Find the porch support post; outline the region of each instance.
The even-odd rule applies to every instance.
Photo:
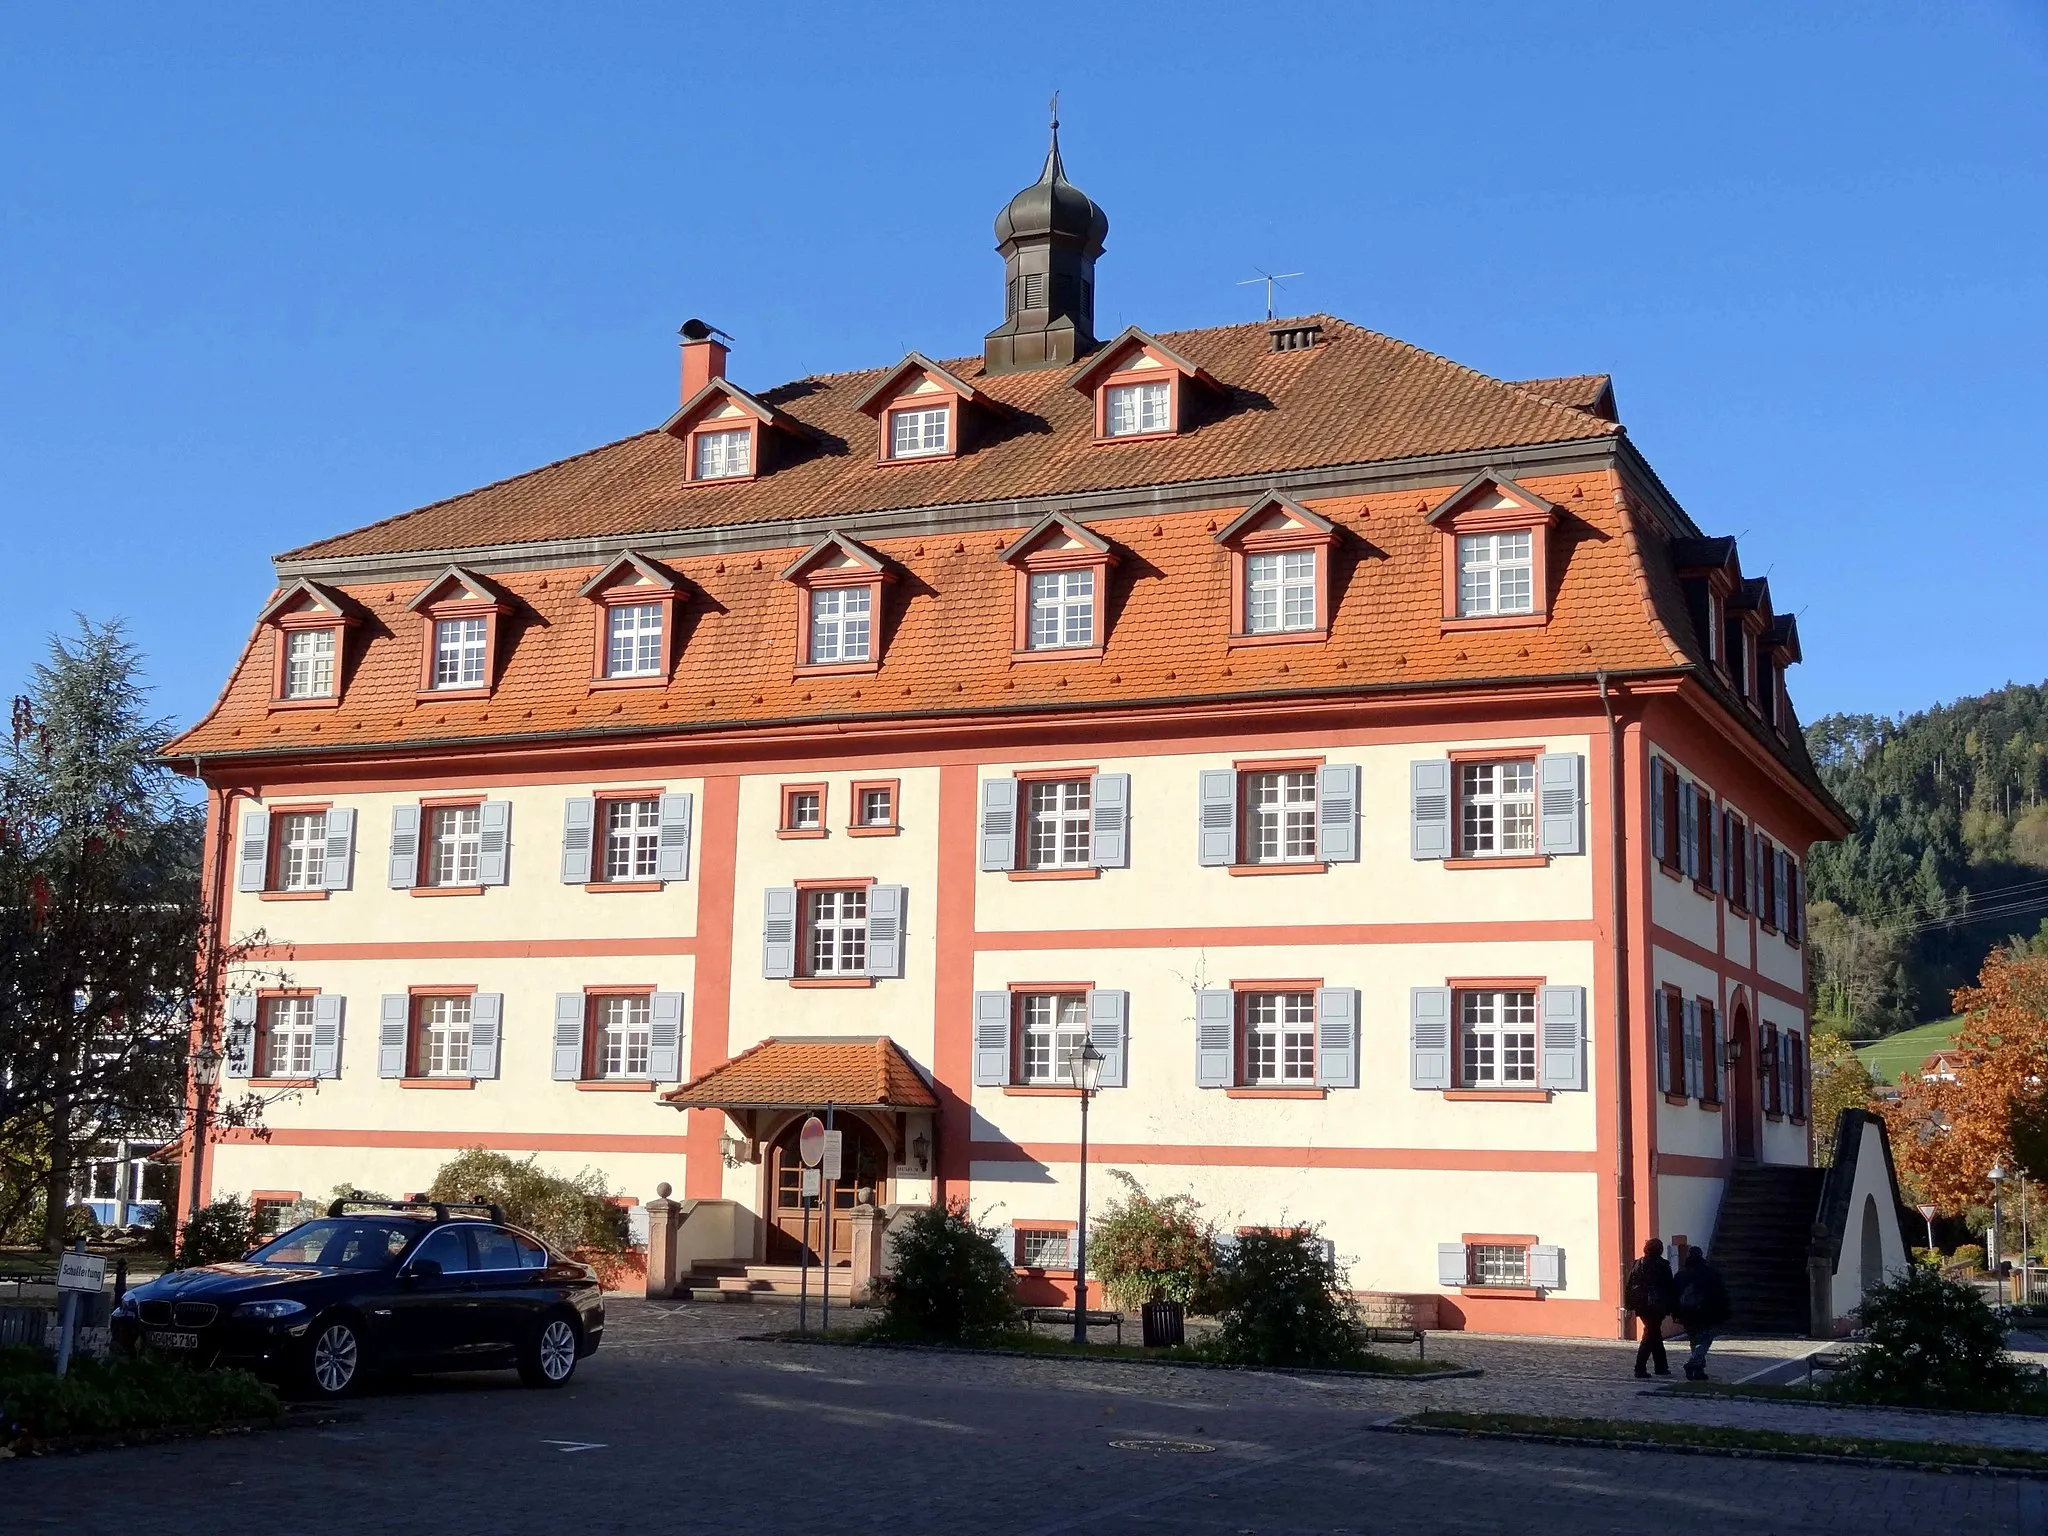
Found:
[[[854,1304],[865,1304],[872,1300],[874,1283],[880,1275],[884,1214],[875,1204],[863,1202],[856,1205],[849,1214],[851,1227],[850,1296]]]
[[[677,1236],[681,1221],[681,1205],[671,1198],[672,1186],[665,1181],[657,1185],[656,1198],[646,1203],[648,1222],[648,1253],[646,1271],[646,1295],[650,1298],[670,1298],[677,1294],[679,1281]]]

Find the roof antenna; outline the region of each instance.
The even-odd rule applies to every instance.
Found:
[[[1273,299],[1273,293],[1276,285],[1284,286],[1285,280],[1306,275],[1302,272],[1293,272],[1281,274],[1270,274],[1259,268],[1254,267],[1259,276],[1237,282],[1235,286],[1251,286],[1264,283],[1266,291],[1266,322],[1271,323],[1275,318]]]

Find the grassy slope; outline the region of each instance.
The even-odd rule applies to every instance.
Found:
[[[1919,1066],[1925,1059],[1952,1044],[1960,1027],[1960,1020],[1952,1018],[1916,1027],[1887,1037],[1857,1049],[1857,1054],[1874,1076],[1886,1084],[1896,1083],[1901,1073]]]

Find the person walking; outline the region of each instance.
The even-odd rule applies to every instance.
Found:
[[[1676,1298],[1674,1313],[1686,1331],[1691,1348],[1683,1371],[1687,1379],[1697,1381],[1708,1379],[1706,1366],[1708,1350],[1718,1331],[1731,1315],[1731,1306],[1725,1285],[1719,1273],[1708,1263],[1703,1250],[1694,1245],[1688,1251],[1676,1278]]]
[[[1654,1361],[1655,1375],[1669,1377],[1670,1371],[1663,1334],[1663,1325],[1673,1306],[1673,1276],[1660,1239],[1652,1237],[1644,1245],[1642,1257],[1632,1266],[1626,1281],[1624,1296],[1625,1305],[1639,1320],[1643,1330],[1635,1361],[1634,1375],[1645,1379],[1650,1373],[1646,1367]]]

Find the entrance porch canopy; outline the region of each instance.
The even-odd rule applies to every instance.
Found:
[[[758,1142],[784,1112],[816,1110],[828,1106],[868,1112],[869,1121],[886,1125],[889,1118],[915,1111],[930,1112],[938,1107],[937,1095],[906,1053],[888,1036],[859,1037],[781,1037],[765,1040],[699,1077],[662,1095],[662,1101],[678,1109],[707,1108],[724,1110],[750,1141]]]

